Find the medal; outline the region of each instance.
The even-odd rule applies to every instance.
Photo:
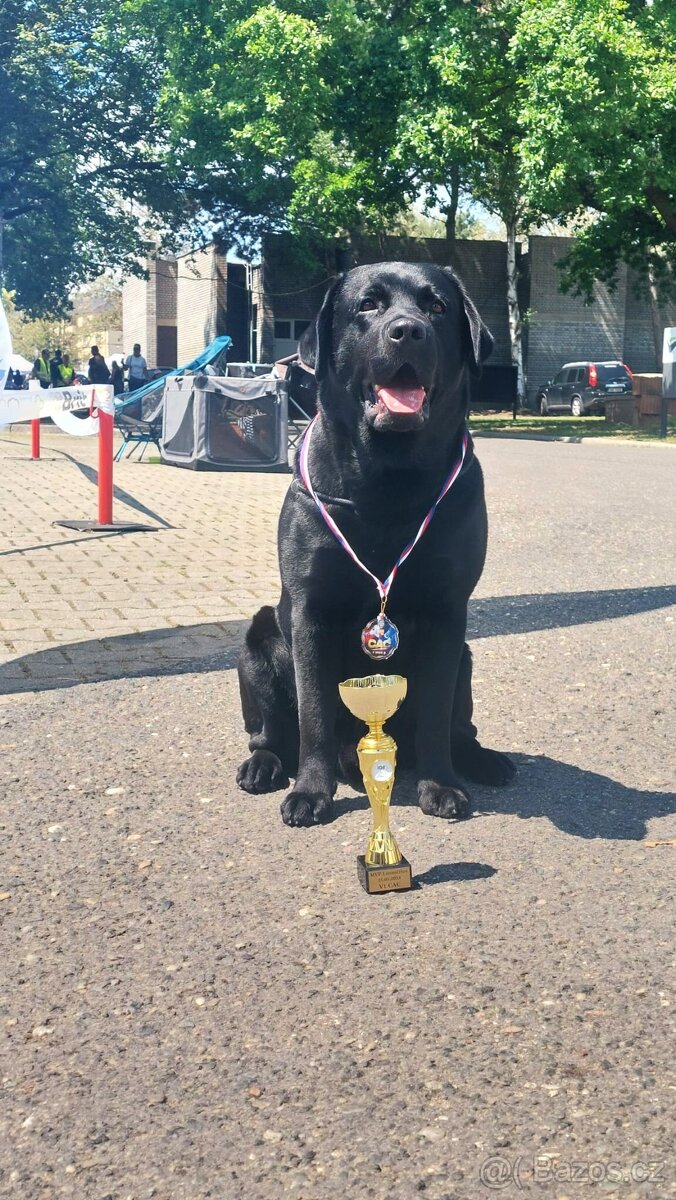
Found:
[[[450,489],[461,471],[470,442],[469,430],[464,429],[460,454],[444,484],[437,499],[422,522],[415,536],[402,552],[385,580],[380,580],[359,558],[316,493],[309,476],[308,462],[312,431],[318,419],[317,414],[306,430],[300,451],[300,472],[304,485],[318,508],[325,522],[340,544],[359,568],[373,580],[377,588],[381,603],[380,614],[365,626],[361,634],[361,647],[367,655],[376,660],[388,660],[399,647],[399,632],[397,626],[384,614],[391,587],[399,568],[408,557],[428,527],[440,502]]]
[[[397,626],[389,620],[382,610],[378,617],[368,623],[361,632],[361,643],[363,651],[374,660],[387,660],[395,653],[399,645],[399,632]]]

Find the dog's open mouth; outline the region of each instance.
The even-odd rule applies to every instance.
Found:
[[[426,389],[421,385],[415,370],[410,364],[404,364],[396,373],[388,384],[377,384],[373,385],[374,398],[381,413],[388,412],[394,416],[416,413],[420,412],[426,399]]]

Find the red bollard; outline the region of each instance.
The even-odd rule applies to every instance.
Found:
[[[98,521],[100,525],[113,525],[113,452],[114,418],[112,414],[99,409],[98,460],[99,467],[98,476]]]
[[[98,416],[98,520],[56,520],[53,524],[81,531],[105,531],[113,533],[157,531],[157,526],[151,526],[137,522],[113,522],[113,468],[114,446],[114,411],[106,411],[107,406],[112,407],[112,399],[99,406],[95,402],[95,390],[92,388],[92,399],[90,413],[96,409]]]
[[[40,419],[33,419],[31,422],[31,459],[36,460],[40,459]]]

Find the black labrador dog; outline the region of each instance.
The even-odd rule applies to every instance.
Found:
[[[263,793],[287,787],[292,775],[296,783],[280,807],[286,824],[306,826],[330,820],[337,777],[361,787],[354,746],[364,729],[339,702],[338,681],[377,672],[394,672],[408,677],[408,697],[388,726],[397,741],[401,766],[415,768],[420,807],[427,815],[458,819],[470,814],[471,800],[459,777],[499,786],[511,780],[515,770],[507,756],[480,746],[472,720],[471,657],[465,638],[468,600],[483,570],[488,529],[482,473],[468,438],[463,466],[427,529],[394,579],[386,613],[399,629],[400,645],[393,657],[379,664],[364,656],[360,633],[381,607],[376,583],[355,563],[331,531],[297,470],[280,515],[278,538],[282,591],[278,606],[261,608],[248,630],[239,665],[241,700],[251,755],[240,767],[236,780],[246,792]],[[470,379],[492,348],[492,338],[453,271],[432,265],[390,262],[358,267],[337,279],[328,292],[316,323],[315,363],[320,415],[313,428],[307,467],[311,484],[362,563],[382,581],[415,535],[462,451]]]

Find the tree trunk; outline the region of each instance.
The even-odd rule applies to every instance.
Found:
[[[517,289],[518,276],[516,256],[516,221],[506,222],[507,236],[507,300],[511,355],[512,365],[516,367],[517,373],[517,381],[516,398],[513,408],[513,418],[516,418],[517,408],[525,407],[526,395],[522,348],[522,328]]]
[[[662,373],[663,333],[663,324],[659,309],[659,305],[655,275],[651,264],[648,270],[648,282],[650,298],[651,319],[655,354],[655,371]]]
[[[451,168],[450,182],[448,189],[450,197],[450,203],[446,210],[446,241],[453,243],[456,237],[456,221],[459,202],[460,180],[460,171],[458,165]]]

